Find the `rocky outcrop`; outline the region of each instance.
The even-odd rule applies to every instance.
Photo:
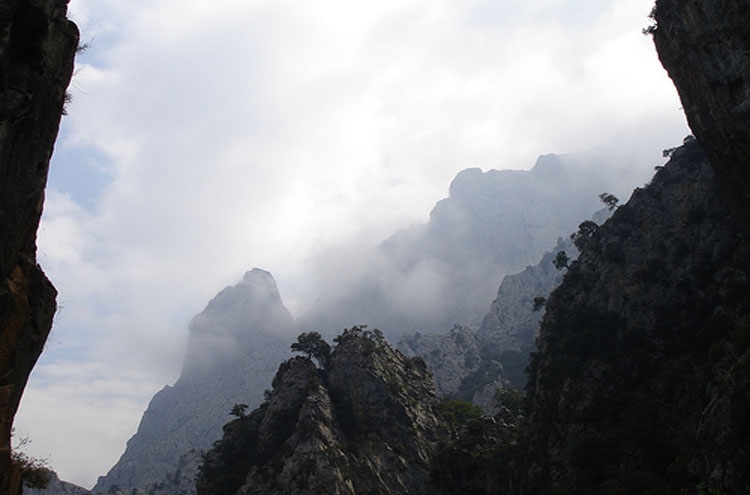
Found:
[[[256,268],[246,273],[240,284],[223,289],[191,323],[188,348],[181,376],[173,386],[167,386],[153,397],[135,435],[129,440],[124,454],[106,476],[101,477],[92,491],[100,494],[118,487],[128,493],[134,488],[158,491],[165,487],[187,485],[188,493],[192,491],[192,470],[183,467],[195,462],[189,453],[209,448],[221,435],[221,427],[232,417],[228,414],[235,403],[244,403],[254,407],[262,402],[264,389],[268,388],[279,363],[289,356],[289,343],[295,334],[293,319],[283,305],[274,280],[270,273]]]
[[[18,493],[18,473],[10,470],[10,438],[11,426],[28,376],[40,353],[50,329],[55,308],[56,291],[36,262],[36,233],[41,214],[48,168],[63,108],[66,88],[72,75],[74,54],[78,43],[78,29],[66,18],[67,2],[56,0],[13,0],[0,4],[0,177],[0,295],[0,493]]]
[[[656,24],[652,29],[655,43],[662,63],[677,87],[687,119],[694,134],[704,147],[734,214],[743,227],[746,236],[750,236],[750,125],[750,4],[747,0],[716,1],[710,0],[658,0],[653,14]]]
[[[307,358],[297,357],[282,364],[273,382],[273,390],[265,403],[250,414],[225,425],[223,437],[207,455],[198,480],[198,493],[206,495],[253,494],[426,494],[430,475],[430,462],[436,451],[439,422],[433,410],[435,398],[433,382],[422,360],[411,360],[392,348],[378,335],[355,327],[340,336],[325,369],[319,369]]]
[[[699,144],[694,140],[673,152],[672,158],[647,187],[636,191],[626,205],[619,208],[608,222],[584,238],[582,254],[571,266],[561,286],[549,296],[529,379],[530,413],[525,493],[597,494],[602,493],[745,493],[750,485],[750,435],[746,426],[750,405],[750,297],[748,248],[719,191],[715,176]]]

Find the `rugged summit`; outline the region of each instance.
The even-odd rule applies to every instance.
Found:
[[[56,307],[56,291],[36,262],[36,233],[41,214],[49,162],[63,109],[66,88],[72,75],[74,54],[78,44],[78,31],[76,26],[66,18],[67,2],[56,0],[15,0],[0,3],[0,178],[0,342],[0,493],[16,494],[20,490],[18,472],[10,470],[10,440],[11,426],[28,376],[40,353],[49,332]]]
[[[97,493],[116,488],[142,488],[174,478],[176,483],[182,483],[174,474],[183,465],[193,463],[192,457],[199,457],[198,450],[207,448],[221,436],[221,428],[230,418],[229,413],[234,403],[245,403],[255,406],[261,403],[264,389],[269,385],[279,362],[287,358],[289,342],[294,334],[294,321],[283,305],[274,280],[270,273],[256,268],[246,273],[242,281],[234,286],[223,289],[191,323],[187,353],[181,376],[173,386],[167,386],[153,397],[142,419],[137,432],[128,442],[125,453],[107,475],[100,478],[93,491]],[[191,450],[194,455],[185,457]]]
[[[651,30],[662,63],[677,87],[691,129],[705,149],[735,215],[743,227],[746,236],[750,236],[750,166],[747,161],[750,154],[750,3],[746,0],[723,1],[707,0],[657,0],[653,14],[656,24]]]
[[[432,408],[435,398],[433,382],[422,361],[409,359],[391,348],[377,332],[371,333],[356,327],[341,335],[324,369],[317,369],[309,358],[297,357],[282,364],[273,381],[273,389],[267,401],[249,415],[235,420],[225,426],[224,436],[207,455],[197,484],[200,495],[261,494],[425,494],[430,477],[430,461],[436,452],[439,422]]]
[[[450,185],[449,196],[436,204],[427,223],[401,230],[382,242],[373,254],[346,255],[354,261],[349,265],[337,268],[317,303],[301,320],[302,327],[333,334],[357,321],[382,329],[390,338],[398,338],[407,333],[446,333],[456,324],[478,328],[502,278],[537,263],[555,240],[574,231],[582,219],[589,218],[601,205],[597,196],[605,190],[620,194],[618,190],[635,180],[632,175],[624,176],[622,159],[595,152],[569,155],[541,155],[531,170],[483,170],[472,168],[459,172]]]
[[[550,295],[540,333],[538,354],[532,361],[528,387],[530,411],[526,493],[682,493],[746,493],[750,484],[750,438],[745,421],[750,413],[750,351],[747,337],[750,332],[750,306],[747,269],[750,253],[720,193],[713,172],[698,142],[691,140],[674,152],[668,164],[658,172],[649,187],[635,191],[626,205],[620,207],[608,222],[586,237],[580,257],[571,266],[561,286]]]

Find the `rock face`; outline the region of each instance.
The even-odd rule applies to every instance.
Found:
[[[501,283],[496,298],[492,303],[489,313],[485,316],[476,334],[483,347],[500,351],[519,351],[532,348],[543,312],[533,310],[533,298],[538,297],[545,297],[561,283],[563,272],[554,267],[553,260],[558,252],[564,251],[571,260],[576,260],[578,251],[570,240],[560,238],[554,249],[544,255],[537,265],[528,267],[520,273],[506,276]]]
[[[296,357],[282,364],[273,382],[273,390],[267,401],[250,414],[225,425],[223,437],[208,454],[197,483],[198,493],[203,495],[256,494],[425,494],[430,477],[430,462],[436,451],[439,422],[432,409],[435,398],[433,382],[422,361],[410,359],[395,351],[380,337],[355,327],[340,336],[325,369],[318,369],[308,358]]]
[[[750,410],[750,294],[747,268],[750,264],[749,250],[719,191],[714,174],[700,146],[694,140],[674,152],[669,163],[657,173],[650,186],[640,190],[586,241],[579,259],[572,264],[561,286],[549,296],[541,329],[538,355],[532,360],[529,381],[530,410],[526,488],[524,493],[682,493],[746,493],[750,482],[750,433],[745,424]]]
[[[562,282],[563,272],[554,267],[553,260],[558,251],[565,251],[572,261],[577,257],[578,252],[570,240],[559,239],[554,249],[544,255],[537,265],[529,266],[522,272],[504,277],[489,311],[476,332],[468,327],[456,327],[447,334],[416,334],[404,337],[396,345],[408,356],[419,356],[424,359],[435,378],[439,396],[459,398],[481,406],[488,412],[494,412],[495,402],[494,395],[497,388],[512,386],[522,391],[526,383],[526,375],[524,371],[538,331],[543,309],[536,311],[532,308],[534,297],[545,297]]]
[[[747,22],[750,17],[750,3],[746,0],[717,1],[707,0],[657,0],[654,14],[656,25],[653,34],[660,58],[677,88],[691,129],[703,146],[707,154],[736,217],[743,227],[746,236],[750,236],[750,165],[747,160],[750,155],[750,29]]]
[[[191,323],[187,354],[180,378],[173,386],[167,386],[154,396],[140,423],[138,431],[128,442],[125,453],[105,477],[101,477],[92,491],[99,494],[120,486],[128,494],[132,488],[140,488],[179,485],[175,472],[188,473],[181,466],[189,466],[197,454],[181,459],[186,453],[207,448],[221,436],[221,428],[230,419],[229,412],[234,404],[245,403],[253,407],[261,403],[264,389],[268,388],[278,364],[289,356],[289,344],[295,335],[293,319],[283,305],[273,278],[267,271],[255,269],[247,273],[239,284],[222,290]]]
[[[581,221],[602,206],[597,196],[604,191],[612,191],[614,181],[611,170],[622,166],[613,158],[594,154],[566,155],[542,155],[531,170],[490,170],[486,172],[474,167],[460,172],[451,183],[449,196],[436,204],[427,223],[399,231],[384,241],[368,259],[358,254],[350,267],[336,269],[336,278],[327,285],[326,290],[312,310],[300,319],[303,327],[333,334],[354,323],[366,323],[383,331],[391,338],[399,338],[405,333],[447,333],[455,324],[478,328],[502,278],[537,263],[556,238],[570,235]]]
[[[14,0],[0,4],[0,178],[0,333],[0,493],[18,493],[18,473],[10,470],[10,435],[11,427],[27,378],[41,351],[50,329],[55,308],[56,291],[36,262],[36,232],[41,214],[48,168],[63,108],[65,91],[72,75],[74,54],[78,43],[78,29],[66,18],[67,2],[56,0]]]

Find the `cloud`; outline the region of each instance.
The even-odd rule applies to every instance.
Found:
[[[121,436],[83,469],[64,459],[75,455],[58,436],[45,433],[74,423],[81,404],[95,404],[100,415],[118,414],[118,397],[126,397],[128,411],[143,410],[148,394],[118,391],[124,380],[144,380],[148,389],[176,378],[190,320],[219,289],[235,282],[245,270],[257,265],[273,271],[283,296],[293,308],[306,308],[314,296],[314,285],[306,280],[313,254],[355,238],[375,245],[395,229],[426,220],[432,205],[444,195],[455,172],[465,168],[530,168],[540,153],[582,151],[607,144],[642,150],[636,167],[643,171],[660,162],[660,149],[674,145],[687,132],[674,89],[659,64],[650,41],[641,35],[652,0],[494,2],[488,1],[312,2],[223,0],[219,2],[72,0],[70,8],[91,48],[80,57],[71,89],[73,96],[57,148],[39,243],[40,261],[59,289],[63,308],[56,320],[53,340],[41,363],[82,369],[42,384],[35,374],[19,417],[40,449],[50,451],[62,477],[89,484],[107,469],[131,430],[115,425],[109,434]],[[95,375],[112,379],[111,402],[84,386]],[[67,182],[55,174],[56,167],[82,175],[80,180]],[[86,434],[92,438],[104,434],[107,425]],[[61,412],[53,417],[40,413],[47,407]],[[31,407],[41,396],[43,390],[49,402]]]

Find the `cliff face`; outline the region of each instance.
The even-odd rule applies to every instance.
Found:
[[[0,493],[16,493],[18,489],[18,475],[10,472],[10,430],[27,378],[41,351],[50,329],[55,308],[56,291],[36,263],[36,232],[41,214],[49,162],[63,109],[65,90],[71,78],[75,51],[78,43],[77,27],[66,19],[67,2],[56,0],[14,0],[0,4],[0,199],[0,342]]]
[[[489,412],[494,412],[496,406],[495,393],[498,388],[510,385],[522,391],[526,382],[525,368],[537,334],[544,308],[534,311],[533,303],[534,297],[545,297],[562,282],[563,273],[554,267],[553,260],[559,251],[565,251],[572,261],[579,254],[570,240],[559,239],[554,249],[543,256],[539,263],[518,273],[504,277],[489,311],[485,316],[480,327],[475,331],[468,327],[456,327],[447,334],[416,334],[404,337],[396,345],[408,356],[419,356],[424,359],[435,378],[438,395],[457,398],[479,405]],[[606,219],[607,213],[596,215],[598,221]]]
[[[712,170],[700,146],[695,140],[676,150],[671,159],[646,188],[637,190],[626,205],[619,208],[608,222],[587,238],[579,259],[572,264],[561,286],[549,296],[538,342],[539,352],[532,361],[528,388],[530,404],[526,493],[746,493],[750,484],[750,435],[745,423],[750,411],[750,348],[750,293],[748,284],[750,253],[721,195]]]
[[[746,0],[722,1],[704,0],[657,0],[654,14],[656,28],[653,33],[660,58],[677,88],[692,131],[704,147],[734,214],[742,226],[746,237],[750,235],[750,112],[750,3]]]
[[[436,452],[439,422],[432,409],[435,398],[433,382],[422,361],[410,359],[391,349],[383,339],[355,327],[341,335],[325,369],[319,369],[307,358],[297,357],[282,364],[273,382],[273,390],[265,403],[250,414],[225,425],[223,438],[208,454],[197,483],[198,493],[207,495],[252,494],[425,494],[430,477],[430,461]]]
[[[106,476],[100,478],[92,492],[101,493],[120,487],[128,494],[134,488],[173,487],[185,482],[180,476],[188,472],[187,482],[192,481],[191,470],[180,466],[194,464],[197,450],[206,449],[221,436],[221,428],[230,418],[229,413],[234,403],[248,403],[252,408],[261,403],[264,389],[268,388],[278,364],[289,356],[289,343],[295,334],[292,317],[283,305],[274,280],[269,272],[253,268],[237,285],[223,289],[191,323],[187,354],[180,378],[173,386],[167,386],[153,397],[135,435],[129,440],[124,454]]]

